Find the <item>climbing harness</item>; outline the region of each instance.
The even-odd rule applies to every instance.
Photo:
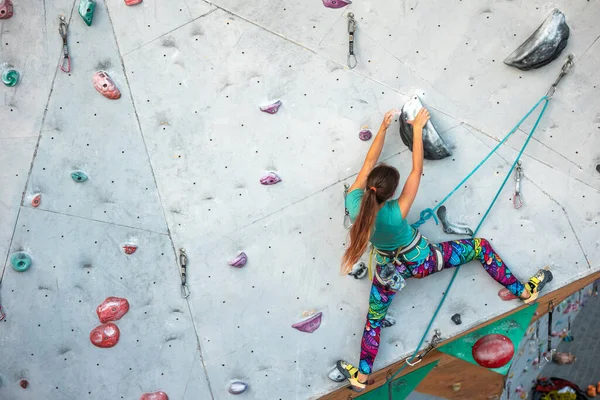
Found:
[[[415,228],[417,228],[433,217],[436,224],[439,224],[436,214],[436,210],[458,190],[509,138],[532,113],[543,103],[543,106],[528,136],[495,196],[480,221],[473,233],[474,238],[487,217],[506,184],[506,183],[516,166],[529,142],[536,130],[559,83],[565,75],[569,73],[573,65],[573,56],[569,55],[565,63],[562,68],[559,76],[548,91],[525,115],[513,128],[488,154],[461,182],[433,208],[427,208],[421,211],[419,220],[411,225]],[[394,378],[415,358],[424,342],[455,280],[457,275],[460,270],[460,266],[455,268],[453,275],[420,341],[413,355],[408,359],[406,364],[399,368],[386,382],[389,385]],[[551,331],[549,334],[549,347],[551,347],[550,338]]]
[[[352,225],[352,224],[349,213],[347,207],[343,207],[345,208],[344,222],[343,223],[345,228],[349,230]],[[344,186],[344,204],[348,193],[348,191],[350,186],[349,185],[345,183]]]
[[[433,335],[429,345],[423,352],[416,357],[416,361],[411,363],[409,359],[406,360],[406,364],[410,366],[414,366],[422,361],[423,358],[430,352],[435,349],[438,343],[441,342],[441,332],[438,328],[434,330],[434,335]]]
[[[354,14],[350,12],[347,16],[348,20],[349,45],[349,52],[347,60],[347,64],[350,69],[355,68],[357,64],[357,60],[354,51],[354,34],[356,30],[356,22],[354,18]]]
[[[63,44],[63,56],[61,61],[59,65],[61,70],[68,73],[71,69],[71,60],[68,51],[67,39],[68,25],[64,16],[62,15],[58,18],[60,19],[59,26],[59,32],[62,38]]]
[[[515,209],[521,208],[523,204],[521,193],[521,183],[523,172],[521,160],[517,161],[517,166],[515,170],[515,192],[513,198],[513,204]]]
[[[186,275],[187,271],[187,256],[185,250],[182,248],[180,248],[180,253],[179,258],[181,269],[181,279],[182,283],[181,290],[181,294],[183,298],[187,298],[190,294],[189,288],[187,284],[187,279]]]
[[[547,353],[544,357],[546,361],[550,362],[552,359],[555,349],[552,348],[552,324],[554,308],[554,304],[551,300],[548,306],[548,328],[547,349]]]

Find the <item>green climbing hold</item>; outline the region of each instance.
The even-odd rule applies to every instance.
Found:
[[[76,182],[85,182],[88,178],[88,176],[82,171],[75,171],[71,173],[71,175],[72,179]]]
[[[20,75],[18,71],[11,67],[8,67],[3,70],[2,75],[2,80],[5,85],[11,87],[15,86],[18,82],[20,77]]]
[[[78,11],[80,15],[88,26],[91,26],[96,5],[95,0],[80,0],[80,5],[79,3]]]
[[[10,259],[13,269],[18,272],[23,272],[30,268],[32,262],[31,257],[27,252],[20,251],[13,254]]]
[[[385,384],[376,389],[372,390],[365,394],[356,397],[357,400],[374,400],[405,399],[419,384],[438,363],[440,361],[435,361],[410,373],[391,381],[389,384]]]

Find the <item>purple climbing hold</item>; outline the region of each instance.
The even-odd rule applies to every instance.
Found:
[[[324,6],[329,8],[336,9],[344,7],[352,3],[352,1],[350,0],[323,0],[323,2]]]
[[[261,106],[260,109],[262,111],[270,114],[274,114],[277,113],[282,104],[282,103],[280,100],[276,101],[276,102],[266,106]]]
[[[278,183],[282,181],[282,180],[277,174],[273,172],[269,172],[268,174],[264,176],[260,179],[260,183],[264,185],[273,185]]]
[[[0,19],[8,19],[12,17],[14,8],[11,0],[0,0]]]
[[[322,318],[322,311],[309,318],[292,325],[292,327],[302,332],[311,333],[318,329],[320,326]]]
[[[228,390],[228,392],[235,395],[240,394],[246,391],[248,387],[248,384],[240,380],[235,380],[231,381]]]
[[[239,268],[243,267],[247,262],[248,258],[245,252],[240,252],[233,260],[229,261],[229,265],[234,267]]]
[[[359,136],[360,140],[365,141],[367,141],[371,139],[372,137],[372,133],[371,131],[367,129],[364,129],[359,132]]]

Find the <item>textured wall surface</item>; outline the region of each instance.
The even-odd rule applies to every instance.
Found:
[[[340,386],[327,378],[328,369],[341,357],[356,363],[371,283],[340,276],[338,265],[348,236],[343,224],[343,183],[352,183],[370,145],[357,139],[363,125],[376,131],[384,113],[417,93],[432,113],[432,121],[455,154],[441,161],[426,161],[421,187],[408,219],[414,222],[422,209],[434,206],[490,151],[555,80],[566,54],[574,53],[576,64],[559,88],[524,156],[523,209],[512,208],[512,176],[481,230],[520,279],[526,279],[546,264],[555,271],[550,291],[599,269],[600,145],[600,31],[598,2],[542,1],[360,1],[341,9],[326,9],[321,1],[149,0],[129,8],[120,0],[98,0],[92,26],[88,27],[77,13],[78,0],[15,0],[15,16],[0,22],[0,61],[12,63],[23,74],[19,86],[0,88],[0,248],[4,264],[0,293],[7,318],[0,325],[0,399],[137,399],[142,393],[162,389],[173,399],[228,399],[228,382],[238,378],[250,384],[245,399],[313,399]],[[379,369],[413,352],[453,273],[445,271],[421,281],[411,280],[389,309],[399,323],[383,331],[381,351],[374,367]],[[514,308],[518,302],[502,302],[496,294],[500,288],[477,263],[463,267],[434,325],[447,338]],[[452,218],[475,228],[525,140],[533,117],[446,203]],[[533,32],[555,5],[565,13],[572,33],[566,50],[558,60],[540,69],[524,73],[501,62]],[[122,336],[116,347],[102,350],[89,343],[89,333],[98,323],[94,310],[108,295],[128,298],[132,309],[118,322]],[[405,178],[410,170],[411,153],[401,142],[396,121],[391,125],[381,159],[397,167]],[[67,15],[73,70],[67,74],[56,68],[61,54],[58,14]],[[95,91],[90,81],[97,70],[107,71],[123,94],[119,100],[108,100]],[[357,68],[347,69],[347,12],[355,13]],[[190,297],[181,299],[176,248],[187,249]],[[323,312],[322,326],[311,335],[290,327],[312,312]],[[23,249],[31,254],[34,265],[21,274],[10,268],[10,254]],[[430,220],[420,230],[434,242],[452,239]],[[258,179],[268,171],[276,171],[284,181],[274,186],[261,186]],[[226,265],[240,251],[247,252],[249,263],[240,270]],[[258,107],[280,99],[284,104],[275,116],[260,112]],[[76,184],[69,175],[75,170],[86,171],[89,181]],[[136,242],[138,251],[126,256],[120,246]],[[456,327],[449,317],[459,311],[464,324]],[[34,209],[30,202],[35,194],[42,193],[41,205]],[[27,390],[18,386],[21,379],[30,380]]]

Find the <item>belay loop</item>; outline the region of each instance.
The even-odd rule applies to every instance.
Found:
[[[420,215],[420,220],[413,224],[415,228],[421,225],[428,219],[435,216],[434,210],[438,208],[462,186],[508,139],[533,112],[538,108],[541,103],[544,103],[542,108],[527,138],[494,198],[473,233],[474,238],[489,213],[503,189],[521,157],[525,149],[537,128],[546,110],[550,100],[562,78],[569,73],[574,63],[572,55],[569,55],[561,70],[559,77],[552,85],[548,93],[541,98],[526,114],[517,124],[488,154],[457,186],[432,209],[428,208],[422,211]],[[414,360],[423,344],[454,282],[457,275],[460,270],[460,266],[455,268],[453,275],[420,341],[411,357],[407,358],[407,362]],[[393,380],[408,364],[404,363],[390,378],[386,379],[386,384],[390,385]]]

